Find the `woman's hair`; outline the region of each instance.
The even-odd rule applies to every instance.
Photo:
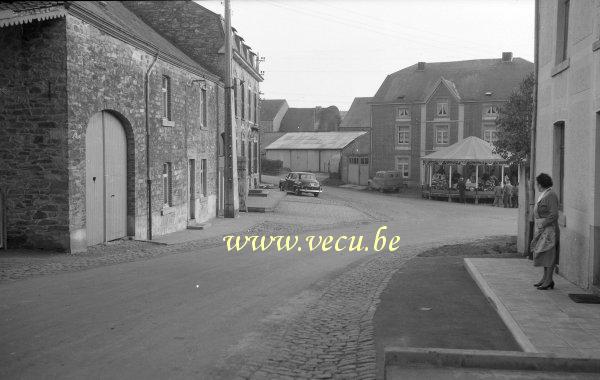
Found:
[[[537,183],[542,187],[545,188],[549,188],[553,186],[553,182],[551,177],[547,174],[544,173],[540,173],[536,178]]]

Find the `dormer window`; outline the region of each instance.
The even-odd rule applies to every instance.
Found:
[[[484,119],[493,119],[497,118],[498,114],[498,107],[494,105],[486,105],[484,106],[483,115]]]
[[[397,108],[396,119],[397,120],[410,120],[410,112],[408,108],[406,107],[399,107],[401,108]]]
[[[446,101],[444,102],[437,102],[436,112],[436,116],[439,118],[447,118],[448,116],[448,102]]]

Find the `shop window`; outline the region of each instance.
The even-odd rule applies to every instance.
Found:
[[[405,107],[399,107],[401,108],[397,108],[396,119],[397,120],[410,120],[410,113],[409,108]]]
[[[447,145],[449,142],[449,127],[450,126],[446,125],[435,126],[435,141],[436,145]]]
[[[564,162],[565,152],[564,150],[565,134],[564,130],[565,126],[564,122],[558,122],[554,124],[554,138],[553,161],[553,169],[554,189],[557,193],[559,197],[559,206],[560,210],[563,210],[564,198]]]
[[[558,0],[557,15],[556,48],[556,65],[566,60],[569,54],[568,49],[568,40],[569,20],[570,0]]]
[[[410,127],[408,126],[398,126],[397,129],[397,144],[402,145],[409,145],[410,143]]]
[[[171,107],[171,79],[167,76],[163,74],[162,81],[162,86],[161,90],[162,98],[162,118],[170,121],[172,116]]]
[[[408,157],[396,157],[396,170],[400,171],[402,175],[403,178],[408,178],[410,175],[410,168],[409,161],[410,161]]]
[[[167,162],[163,164],[163,171],[162,175],[163,183],[163,202],[164,206],[172,206],[172,162]]]
[[[438,102],[436,105],[436,116],[439,118],[447,118],[448,116],[448,102]]]

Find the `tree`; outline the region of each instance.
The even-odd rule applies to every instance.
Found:
[[[512,164],[518,164],[522,163],[529,157],[530,151],[530,143],[531,135],[530,130],[533,112],[533,92],[535,79],[533,73],[529,73],[522,81],[518,89],[514,91],[509,97],[508,102],[499,109],[499,115],[496,121],[498,129],[498,140],[494,142],[494,151],[506,159]]]

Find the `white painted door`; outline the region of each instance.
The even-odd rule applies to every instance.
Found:
[[[125,132],[120,122],[114,115],[104,111],[96,114],[90,119],[86,133],[86,230],[88,246],[120,238],[127,235],[127,152]]]

